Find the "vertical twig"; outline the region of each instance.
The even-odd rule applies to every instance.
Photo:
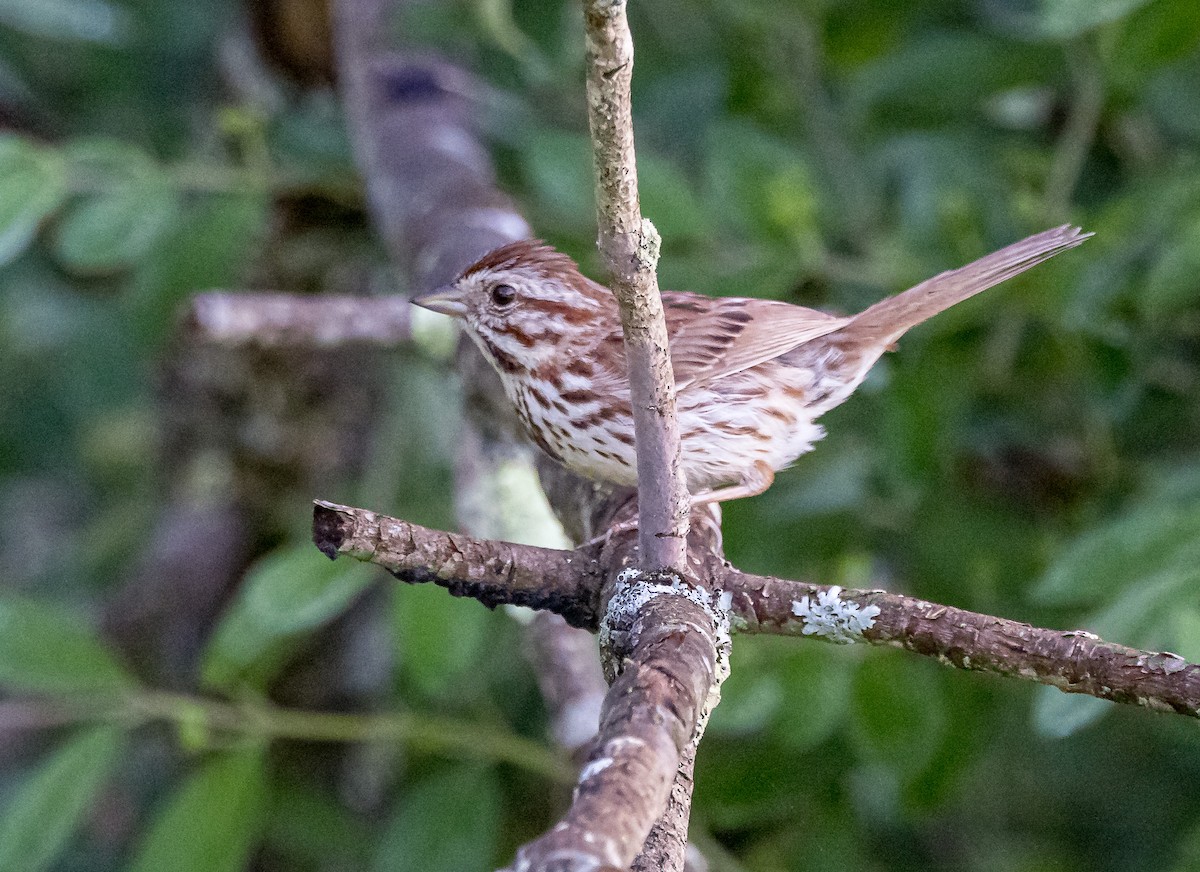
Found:
[[[1066,46],[1068,66],[1073,86],[1065,126],[1055,148],[1046,184],[1044,209],[1050,221],[1066,220],[1074,193],[1101,120],[1105,97],[1105,87],[1103,70],[1094,48],[1085,37]]]
[[[641,216],[637,184],[630,93],[634,48],[626,17],[624,0],[584,0],[588,63],[587,84],[588,107],[596,179],[598,243],[610,272],[624,331],[638,460],[640,565],[644,570],[684,569],[690,499],[682,472],[679,428],[675,412],[675,386],[668,346],[665,318],[655,272],[661,241],[652,224]]]

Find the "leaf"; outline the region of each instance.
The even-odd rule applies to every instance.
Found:
[[[1200,213],[1186,219],[1164,245],[1158,258],[1151,267],[1136,301],[1146,317],[1161,319],[1172,317],[1200,303],[1200,284],[1196,283],[1200,271]]]
[[[851,82],[850,99],[855,112],[867,116],[874,116],[896,128],[892,136],[905,130],[956,119],[963,120],[977,112],[983,101],[1002,91],[1021,86],[1039,84],[1060,62],[1052,46],[1016,43],[977,32],[961,31],[926,31],[856,72]]]
[[[715,126],[709,133],[705,148],[706,211],[720,216],[723,226],[754,238],[765,237],[796,247],[802,256],[815,260],[819,251],[820,237],[817,221],[820,205],[806,156],[789,143],[774,138],[745,122],[726,121]],[[792,276],[804,263],[790,265]],[[753,289],[739,289],[740,293],[759,293]]]
[[[1147,4],[1150,0],[1042,0],[1036,22],[1038,30],[1046,37],[1065,41],[1076,37],[1100,25],[1118,20]]]
[[[87,276],[119,271],[143,257],[180,213],[180,197],[166,173],[147,157],[132,149],[112,149],[107,156],[97,150],[91,153],[91,174],[101,176],[92,183],[98,190],[79,199],[62,218],[54,237],[54,254],[66,268]],[[85,169],[89,158],[76,149],[76,156]]]
[[[1156,501],[1136,507],[1115,520],[1086,532],[1060,554],[1031,595],[1038,602],[1053,605],[1092,604],[1111,599],[1128,585],[1166,573],[1181,577],[1189,574],[1200,561],[1200,503]]]
[[[0,266],[10,262],[22,253],[32,241],[41,222],[59,207],[66,195],[66,176],[64,163],[58,155],[35,147],[31,143],[14,136],[0,136]]]
[[[1200,662],[1200,607],[1184,602],[1173,604],[1171,610],[1168,630],[1169,638],[1166,648],[1191,662]]]
[[[328,561],[309,546],[300,546],[265,557],[250,568],[236,598],[219,625],[204,655],[202,666],[202,680],[209,686],[227,689],[240,685],[264,689],[284,664],[296,641],[339,615],[373,581],[374,574],[369,566],[352,561]]]
[[[542,129],[532,133],[528,146],[520,151],[524,158],[523,171],[540,207],[560,231],[587,233],[594,219],[593,186],[587,137]]]
[[[1133,13],[1126,25],[1122,27],[1109,64],[1115,76],[1121,77],[1132,88],[1138,87],[1146,74],[1186,57],[1193,53],[1200,41],[1200,16],[1196,16],[1194,0],[1156,0]]]
[[[496,851],[501,793],[494,774],[490,770],[460,765],[424,780],[402,798],[396,813],[385,829],[371,868],[373,872],[481,872],[494,868],[491,859]]]
[[[836,646],[804,643],[799,646],[795,653],[780,664],[779,672],[783,686],[783,703],[776,714],[773,731],[790,751],[806,750],[825,740],[846,723],[850,708],[852,682],[857,663],[847,650]]]
[[[49,867],[67,843],[105,782],[118,759],[123,737],[120,730],[110,727],[102,727],[79,734],[55,753],[9,798],[0,815],[0,872],[38,872]]]
[[[707,211],[700,205],[690,181],[675,162],[667,158],[649,152],[638,158],[639,192],[643,214],[654,223],[665,241],[674,243],[684,239],[702,237],[708,232]]]
[[[32,2],[25,0],[0,0],[0,23],[22,31],[32,36],[43,38],[113,44],[121,41],[129,31],[131,22],[129,13],[121,7],[102,0],[39,0]]]
[[[159,337],[174,328],[173,312],[181,300],[194,291],[229,285],[237,281],[246,261],[257,245],[268,215],[268,201],[261,193],[251,190],[243,193],[208,196],[187,210],[137,266],[129,302],[137,326],[149,337]]]
[[[6,594],[0,596],[0,685],[14,691],[57,694],[72,693],[113,693],[132,688],[137,682],[92,633],[82,618],[63,608],[26,597]]]
[[[444,590],[430,585],[421,585],[413,587],[397,587],[394,597],[397,633],[403,676],[413,682],[421,692],[431,697],[446,695],[460,696],[464,676],[473,664],[478,663],[488,627],[490,614],[477,603],[448,596]]]
[[[267,792],[263,748],[257,747],[218,754],[185,780],[157,814],[130,867],[130,872],[240,872],[244,870],[265,819]]]
[[[944,738],[946,730],[942,677],[929,665],[893,652],[875,652],[860,665],[854,680],[852,733],[865,756],[905,775],[917,775],[931,759]]]
[[[1094,723],[1110,711],[1114,703],[1085,694],[1065,693],[1054,687],[1045,686],[1037,688],[1032,709],[1032,725],[1035,732],[1043,737],[1058,739],[1065,738]]]

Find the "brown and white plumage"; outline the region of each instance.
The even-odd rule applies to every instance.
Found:
[[[775,473],[807,451],[824,433],[814,420],[849,397],[878,358],[907,330],[946,308],[1081,243],[1090,235],[1065,225],[1022,240],[959,269],[945,272],[850,317],[839,317],[778,301],[669,292],[662,293],[677,391],[684,467],[690,491],[698,501],[736,498],[764,491]],[[581,475],[626,486],[636,484],[636,461],[623,341],[615,299],[609,289],[583,276],[570,258],[537,241],[519,241],[494,250],[470,267],[451,285],[413,302],[458,317],[497,371],[526,428],[540,447]]]

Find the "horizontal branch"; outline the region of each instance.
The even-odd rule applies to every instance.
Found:
[[[883,591],[861,591],[748,574],[731,567],[715,585],[728,600],[735,631],[811,637],[834,642],[862,642],[900,647],[958,669],[985,672],[1032,681],[1121,703],[1200,718],[1200,666],[1169,653],[1135,649],[1109,642],[1082,631],[1053,630]],[[486,604],[515,603],[557,612],[576,625],[593,631],[598,627],[599,591],[603,577],[599,563],[585,550],[565,551],[499,543],[439,532],[369,512],[318,502],[314,514],[314,540],[328,556],[344,553],[382,565],[405,581],[434,581],[457,595],[474,596]]]
[[[901,647],[959,669],[992,673],[1054,686],[1061,690],[1200,718],[1200,667],[1172,653],[1144,651],[1108,642],[1089,632],[1052,630],[882,591],[846,590],[732,571],[727,575],[727,590],[733,591],[731,603],[733,618],[744,631],[788,635],[818,635],[834,641],[852,641],[855,633],[871,644]]]
[[[214,291],[195,296],[187,313],[184,330],[196,338],[214,345],[303,348],[330,348],[353,344],[392,346],[407,341],[411,334],[411,306],[404,297],[313,296],[277,293],[239,293]]]
[[[491,608],[503,604],[519,605],[558,613],[572,625],[594,630],[598,621],[600,570],[596,562],[573,552],[478,539],[451,533],[441,532],[365,510],[314,500],[313,539],[318,549],[334,560],[340,553],[381,566],[406,583],[434,583],[447,589],[451,595],[473,597]]]
[[[330,712],[281,707],[250,697],[230,702],[208,696],[136,688],[124,694],[59,698],[30,698],[6,700],[0,704],[0,743],[13,740],[15,732],[37,729],[41,730],[82,723],[114,723],[126,728],[157,722],[232,736],[329,743],[397,742],[415,751],[446,756],[509,763],[556,781],[570,782],[575,770],[563,754],[547,749],[544,744],[498,726],[414,712]]]

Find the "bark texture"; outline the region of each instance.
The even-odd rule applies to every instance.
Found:
[[[934,659],[953,668],[992,673],[1055,686],[1066,692],[1079,693],[1156,710],[1200,717],[1200,667],[1170,652],[1143,651],[1105,641],[1083,630],[1063,631],[1039,628],[1023,623],[881,591],[843,590],[837,595],[842,602],[879,609],[871,627],[862,631],[863,639],[872,644],[900,647]],[[804,635],[807,624],[796,613],[796,604],[831,590],[822,586],[734,572],[727,577],[727,590],[732,591],[733,619],[745,631],[789,635]]]
[[[727,599],[734,632],[802,636],[833,643],[862,643],[900,647],[954,668],[1018,678],[1154,710],[1200,717],[1200,666],[1169,652],[1139,650],[1105,641],[1087,631],[1049,629],[879,590],[853,590],[745,573],[721,563],[709,539],[709,558],[698,558],[695,546],[690,553],[691,574],[710,579],[714,596]],[[414,581],[432,581],[465,593],[474,584],[491,603],[542,596],[530,590],[537,585],[550,592],[545,609],[572,613],[577,625],[596,632],[600,623],[600,602],[609,568],[633,563],[628,537],[617,536],[596,558],[595,549],[569,551],[535,548],[455,536],[355,509],[319,505],[316,513],[337,516],[317,523],[338,529],[334,535],[324,534],[325,549],[342,535],[346,542],[333,550],[378,562]],[[704,518],[700,516],[697,534],[705,532]],[[837,603],[822,611],[818,602]]]
[[[684,568],[690,501],[681,465],[680,433],[676,414],[675,382],[669,353],[665,317],[656,275],[660,244],[658,233],[641,215],[638,193],[630,94],[633,60],[633,43],[626,17],[624,0],[584,0],[584,12],[587,47],[587,93],[596,182],[599,247],[610,272],[621,315],[629,373],[638,463],[640,547],[642,567],[651,570],[669,567]]]

